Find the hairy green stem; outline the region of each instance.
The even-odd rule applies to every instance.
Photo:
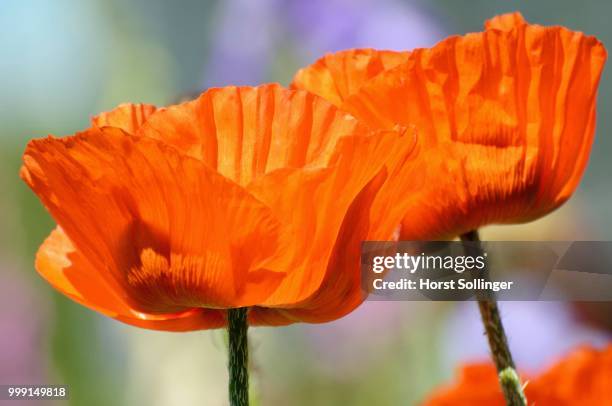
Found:
[[[484,293],[478,295],[478,304],[489,346],[498,374],[499,380],[508,406],[526,406],[526,399],[520,379],[516,371],[515,366],[502,322],[497,302],[493,295]],[[474,230],[464,234],[460,237],[464,244],[464,251],[468,254],[476,256],[482,254],[482,248],[479,236],[478,231]],[[485,268],[482,276],[488,280],[488,274]]]
[[[228,309],[227,313],[228,325],[227,327],[229,339],[229,359],[228,363],[229,381],[229,398],[231,406],[248,406],[249,402],[249,398],[248,394],[249,390],[248,359],[248,340],[247,333],[248,329],[247,316],[247,308],[239,308],[235,309]]]

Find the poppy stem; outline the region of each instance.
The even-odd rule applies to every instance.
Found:
[[[231,406],[248,406],[249,402],[248,347],[248,341],[247,332],[248,328],[247,317],[247,308],[227,309],[227,314],[228,324],[227,328],[229,339],[229,359],[228,363],[229,381],[229,400]]]
[[[498,372],[498,377],[508,406],[526,406],[526,399],[520,379],[516,371],[515,366],[502,322],[497,302],[492,294],[478,294],[478,305],[492,357]],[[481,255],[483,250],[477,229],[460,235],[466,254],[475,255]],[[483,271],[484,277],[488,279],[488,273],[486,269]]]

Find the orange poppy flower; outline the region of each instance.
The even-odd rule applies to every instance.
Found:
[[[224,327],[227,308],[250,307],[249,324],[280,325],[298,321],[321,322],[332,320],[351,311],[365,298],[360,288],[360,244],[363,239],[390,239],[403,214],[393,207],[383,212],[389,197],[398,192],[387,187],[387,182],[408,163],[417,138],[408,130],[374,132],[324,100],[307,92],[286,90],[276,84],[257,87],[231,87],[209,90],[193,101],[161,109],[146,105],[124,105],[94,118],[91,128],[70,137],[36,139],[29,143],[24,154],[21,175],[59,224],[37,252],[36,270],[58,290],[83,305],[124,322],[146,328],[176,331]]]
[[[557,208],[573,193],[586,166],[595,130],[595,111],[597,87],[606,57],[604,46],[595,38],[560,27],[547,27],[527,24],[519,13],[498,16],[487,22],[485,32],[450,37],[431,48],[399,53],[389,51],[355,50],[329,55],[297,73],[292,86],[308,90],[325,98],[374,128],[392,128],[397,124],[414,124],[418,130],[420,154],[408,179],[423,177],[429,180],[419,192],[408,196],[412,202],[402,225],[401,238],[411,240],[453,237],[490,223],[518,223],[533,220]]]
[[[600,351],[589,348],[581,348],[559,362],[541,375],[529,379],[525,388],[526,396],[530,405],[545,406],[573,406],[612,405],[612,394],[609,389],[612,381],[612,345]],[[458,381],[452,385],[438,389],[424,402],[425,406],[464,406],[482,405],[493,406],[498,405],[502,406],[506,404],[498,382],[495,366],[488,364],[472,364],[463,367],[460,372]]]

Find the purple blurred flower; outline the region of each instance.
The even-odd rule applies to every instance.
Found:
[[[293,36],[297,46],[297,50],[304,61],[311,62],[327,52],[333,52],[348,48],[359,48],[368,47],[384,49],[409,50],[418,47],[431,46],[444,36],[441,28],[432,22],[427,15],[417,8],[417,6],[394,0],[373,2],[368,0],[313,0],[309,1],[296,1],[284,2],[286,21],[290,22]]]
[[[582,344],[588,344],[598,347],[604,346],[612,337],[607,333],[593,329],[579,322],[573,315],[572,309],[567,303],[559,302],[501,302],[500,309],[512,352],[518,368],[530,371],[538,371],[550,364],[573,348]],[[441,345],[445,353],[443,358],[450,363],[446,366],[454,370],[458,364],[468,361],[489,359],[488,347],[476,303],[466,302],[458,305],[455,312],[451,316],[445,333],[441,335],[443,341]]]
[[[16,267],[0,263],[0,310],[0,378],[0,382],[7,384],[42,384],[46,382],[45,375],[46,367],[45,340],[45,306],[40,299],[29,281],[12,269]]]
[[[219,27],[211,40],[212,47],[204,81],[205,86],[220,86],[232,84],[249,84],[254,85],[267,80],[277,81],[289,77],[300,67],[312,62],[325,53],[348,48],[363,47],[404,50],[431,45],[445,36],[443,30],[431,21],[425,13],[416,6],[395,0],[373,2],[364,0],[321,0],[301,1],[263,0],[255,2],[247,0],[232,0],[221,3],[216,20]],[[282,72],[283,78],[271,77],[273,72]]]

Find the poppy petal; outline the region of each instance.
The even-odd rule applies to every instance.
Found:
[[[508,13],[501,15],[496,16],[490,19],[485,22],[485,30],[494,29],[506,31],[509,31],[515,28],[515,27],[527,24],[527,23],[520,12],[514,12],[512,13]]]
[[[361,274],[360,259],[361,243],[366,239],[371,225],[369,216],[363,214],[369,212],[376,196],[387,176],[386,171],[381,171],[355,198],[347,211],[339,231],[324,273],[315,291],[305,299],[292,305],[283,304],[284,309],[279,314],[292,322],[299,321],[313,323],[321,323],[337,319],[351,312],[364,301],[367,293],[361,286]],[[253,316],[252,320],[255,324],[259,320]],[[259,318],[265,317],[259,314]]]
[[[432,406],[444,406],[448,405],[467,406],[477,405],[502,406],[506,404],[503,394],[499,385],[499,381],[496,370],[494,365],[485,363],[463,365],[458,372],[457,382],[456,386],[450,386],[438,389],[435,394],[425,401],[423,405]],[[526,389],[530,389],[531,383],[526,386]],[[532,398],[528,397],[529,401],[533,402]]]
[[[57,227],[49,236],[41,246],[36,257],[36,268],[43,278],[59,291],[73,300],[96,311],[129,324],[150,329],[173,331],[184,331],[217,328],[222,327],[225,323],[225,317],[222,310],[208,309],[196,309],[170,314],[149,314],[132,308],[127,300],[117,291],[111,287],[99,273],[73,245],[61,228]]]
[[[254,308],[249,315],[250,322],[254,325],[284,325],[299,321],[315,323],[333,320],[347,314],[359,305],[366,298],[360,286],[360,268],[359,263],[361,243],[367,235],[370,220],[367,214],[376,195],[386,178],[386,171],[382,169],[376,177],[371,180],[355,198],[347,210],[339,229],[335,232],[329,231],[336,240],[330,242],[332,250],[324,252],[305,252],[303,265],[289,275],[274,295],[261,305]],[[309,242],[305,237],[302,242]],[[314,257],[318,253],[321,257]]]
[[[126,103],[120,105],[111,111],[102,113],[92,118],[92,125],[96,127],[103,127],[108,126],[118,128],[129,134],[135,134],[139,129],[156,110],[157,112],[157,107],[147,104],[132,104]]]
[[[409,52],[404,52],[369,49],[352,49],[333,53],[327,54],[311,65],[298,71],[293,80],[292,88],[305,89],[329,101],[335,105],[340,106],[345,98],[357,92],[363,84],[380,73],[404,62],[408,59]]]
[[[249,190],[283,217],[292,216],[297,219],[293,233],[297,241],[292,262],[286,262],[279,266],[292,269],[278,289],[262,306],[280,308],[278,314],[268,309],[256,308],[250,316],[253,323],[267,323],[284,324],[294,321],[320,322],[332,320],[350,312],[363,301],[364,297],[360,284],[360,254],[361,242],[373,236],[391,240],[395,226],[399,223],[405,212],[398,210],[390,221],[385,235],[378,220],[384,214],[372,212],[373,204],[394,164],[401,160],[408,160],[415,144],[415,138],[404,133],[388,131],[364,136],[342,138],[330,160],[330,167],[319,171],[286,170],[267,175],[258,182],[249,185]]]
[[[531,405],[570,405],[575,406],[608,405],[611,399],[609,388],[609,383],[612,376],[612,345],[599,349],[581,346],[539,375],[528,377],[525,387],[525,395]],[[468,364],[461,367],[456,382],[443,386],[434,391],[422,404],[428,406],[463,405],[484,405],[501,406],[506,405],[494,364]]]
[[[193,307],[239,307],[253,305],[263,300],[278,286],[285,274],[264,269],[259,265],[276,250],[280,226],[274,214],[242,188],[210,169],[200,161],[181,155],[173,148],[150,138],[128,136],[120,130],[107,127],[64,138],[49,138],[30,142],[24,155],[23,178],[39,197],[77,248],[112,287],[135,300],[131,305],[142,311],[166,313],[181,311]],[[251,247],[248,251],[239,249],[246,246]]]
[[[340,137],[366,130],[356,120],[333,106],[328,102],[307,92],[286,90],[277,84],[254,87],[230,87],[211,89],[204,93],[196,100],[167,108],[152,115],[138,134],[159,139],[176,147],[187,154],[203,161],[212,168],[241,185],[246,185],[257,177],[280,168],[313,165],[326,160]]]

